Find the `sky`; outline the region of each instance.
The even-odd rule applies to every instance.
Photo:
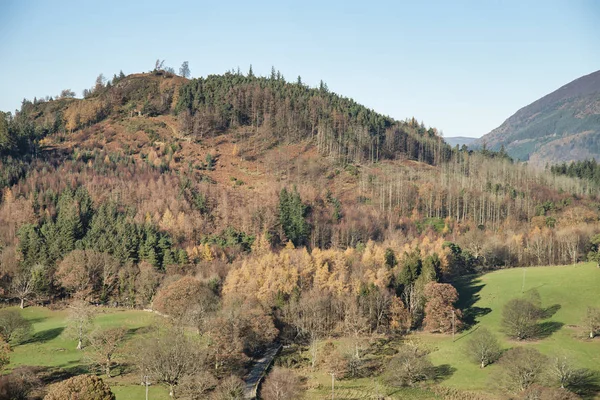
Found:
[[[365,1],[247,1],[63,1],[3,0],[0,5],[0,110],[13,111],[19,107],[23,98],[54,96],[68,87],[80,96],[83,89],[91,87],[100,72],[109,78],[121,70],[126,74],[150,71],[158,57],[177,71],[183,61],[188,61],[193,77],[222,73],[238,66],[245,73],[251,63],[256,75],[269,75],[272,65],[292,82],[300,75],[306,84],[317,86],[322,78],[331,90],[396,119],[415,118],[442,131],[445,137],[462,136],[479,137],[495,128],[519,109],[575,79],[600,69],[600,2],[594,0],[544,1]]]

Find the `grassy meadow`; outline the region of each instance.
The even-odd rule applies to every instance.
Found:
[[[417,342],[431,351],[430,356],[435,366],[447,372],[438,384],[451,388],[475,392],[491,392],[491,398],[503,398],[494,387],[493,377],[498,367],[494,364],[483,369],[466,358],[464,347],[471,333],[483,325],[495,334],[506,349],[516,346],[532,346],[546,354],[568,354],[574,359],[578,368],[587,368],[600,371],[600,338],[590,340],[580,325],[588,306],[600,306],[600,270],[592,262],[575,265],[505,269],[472,278],[466,277],[456,285],[461,295],[460,304],[471,324],[470,328],[457,334],[454,341],[450,335],[439,335],[416,332],[403,339]],[[41,366],[57,376],[88,372],[85,351],[76,351],[76,341],[68,336],[65,330],[67,323],[67,311],[52,311],[46,308],[30,307],[20,312],[34,324],[34,337],[28,343],[14,347],[9,369],[21,365]],[[503,304],[533,288],[540,292],[543,307],[547,310],[548,318],[543,321],[544,337],[535,340],[519,342],[509,340],[501,331],[501,317]],[[393,388],[385,385],[380,378],[363,378],[336,381],[336,399],[370,399],[376,392],[392,398],[405,399],[437,399],[441,397],[427,388]],[[137,339],[157,317],[153,314],[141,311],[101,309],[94,322],[97,327],[123,326],[129,329],[128,344]],[[119,400],[141,400],[145,398],[143,386],[139,385],[139,377],[135,371],[125,368],[122,374],[107,380]],[[300,372],[307,377],[306,399],[324,399],[331,397],[331,376],[325,372],[304,370]],[[150,386],[150,398],[160,400],[169,398],[167,391],[162,386]],[[334,341],[339,346],[349,346],[345,337]],[[388,346],[397,346],[401,342],[392,342]],[[121,372],[117,366],[115,373]]]
[[[476,277],[465,277],[457,285],[460,295],[459,305],[464,311],[471,326],[456,335],[454,341],[451,335],[430,334],[423,332],[416,332],[405,338],[431,350],[430,357],[434,365],[447,373],[438,382],[445,387],[472,392],[486,392],[488,398],[501,399],[504,395],[495,387],[493,377],[499,366],[493,364],[483,369],[469,360],[465,353],[465,346],[470,334],[480,327],[485,327],[496,335],[505,349],[517,346],[533,346],[546,355],[563,354],[571,356],[577,367],[600,371],[600,338],[589,340],[586,332],[580,327],[588,306],[600,307],[600,271],[593,262],[573,265],[504,269]],[[550,316],[542,322],[544,337],[535,340],[518,342],[508,339],[502,332],[501,323],[502,307],[511,299],[523,295],[522,290],[526,292],[534,287],[541,295],[542,305]],[[367,399],[378,391],[391,398],[406,399],[434,399],[443,398],[427,389],[400,389],[386,386],[379,377],[336,381],[337,399]],[[316,372],[307,374],[310,388],[305,399],[322,399],[331,398],[331,378],[327,373]],[[344,346],[339,340],[335,343]]]
[[[57,378],[89,372],[90,368],[87,363],[85,348],[81,351],[76,350],[77,341],[67,334],[67,311],[53,311],[46,308],[36,307],[29,307],[21,311],[22,315],[33,323],[34,331],[33,338],[24,344],[15,346],[11,355],[11,362],[8,369],[23,365],[44,367],[46,372]],[[125,310],[99,309],[99,313],[95,316],[94,327],[105,328],[122,326],[129,330],[125,346],[143,335],[144,329],[152,324],[156,317],[154,314],[142,311]],[[145,400],[145,388],[139,384],[139,375],[133,370],[124,367],[122,375],[119,367],[115,367],[113,374],[118,376],[108,379],[103,374],[102,378],[109,384],[119,400]],[[169,398],[167,390],[161,386],[152,386],[148,389],[152,399],[160,400]]]

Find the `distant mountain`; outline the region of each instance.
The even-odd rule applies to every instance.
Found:
[[[478,138],[468,137],[458,136],[456,137],[445,137],[444,140],[452,147],[456,147],[454,146],[459,145],[459,147],[463,147],[461,146],[466,145],[468,146],[474,142]]]
[[[491,150],[499,150],[503,145],[510,156],[537,166],[593,158],[600,159],[600,70],[573,81],[518,111],[500,126],[476,141],[474,145],[481,146],[485,143]]]

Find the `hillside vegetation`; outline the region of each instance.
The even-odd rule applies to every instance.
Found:
[[[131,369],[118,369],[111,357],[86,369],[112,381],[111,368],[127,379],[144,371],[176,397],[195,392],[205,399],[240,389],[240,380],[266,347],[277,339],[294,349],[290,363],[308,369],[318,378],[330,368],[341,368],[340,379],[381,376],[391,361],[384,350],[428,364],[426,350],[403,346],[406,332],[423,331],[442,336],[469,324],[459,307],[457,290],[465,276],[515,266],[570,264],[599,259],[598,186],[586,177],[532,169],[509,158],[504,152],[450,148],[437,132],[412,118],[398,122],[329,91],[325,83],[311,89],[300,81],[288,83],[275,69],[269,78],[234,72],[189,80],[157,66],[153,72],[115,76],[108,83],[100,77],[80,100],[67,90],[55,99],[24,101],[20,111],[2,118],[0,150],[0,297],[19,306],[46,305],[64,309],[68,325],[87,326],[92,303],[103,307],[150,308],[165,315],[168,327],[150,327],[139,343],[143,347],[124,357]],[[128,342],[127,332],[116,330],[80,330],[72,348],[112,343],[117,352]],[[414,387],[431,381],[429,374],[409,379],[399,378],[392,386],[410,386],[401,393],[438,396]],[[13,359],[30,344],[5,335]],[[373,341],[376,364],[366,363],[361,348],[363,341]],[[333,342],[350,343],[353,351],[343,352]],[[173,375],[162,370],[168,366],[180,372]],[[322,363],[323,354],[337,362]],[[180,360],[180,366],[158,360]],[[279,378],[299,382],[285,373]],[[83,372],[75,369],[62,378]]]
[[[499,127],[476,141],[476,145],[481,146],[485,143],[489,149],[499,150],[503,146],[509,155],[539,167],[562,162],[580,161],[600,157],[600,70],[575,80],[518,111]]]

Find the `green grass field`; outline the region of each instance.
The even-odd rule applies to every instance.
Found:
[[[486,274],[474,280],[465,280],[459,289],[462,294],[460,301],[465,305],[473,304],[471,309],[480,314],[475,318],[478,322],[471,330],[459,333],[453,343],[451,336],[420,333],[415,336],[432,349],[431,358],[435,365],[449,364],[454,372],[443,384],[450,387],[475,391],[482,390],[490,391],[492,377],[497,366],[492,365],[482,369],[468,360],[464,353],[464,347],[472,331],[480,326],[484,326],[496,334],[506,348],[517,346],[531,346],[548,355],[559,353],[571,355],[579,368],[588,368],[600,371],[600,338],[590,340],[586,338],[587,333],[580,326],[588,306],[600,307],[600,270],[593,263],[584,263],[576,265],[506,269]],[[549,336],[538,340],[518,342],[508,340],[501,330],[501,317],[503,305],[511,299],[522,295],[523,279],[525,275],[525,291],[535,288],[540,292],[543,307],[556,309],[555,313],[545,321],[551,327]]]
[[[450,335],[436,335],[424,333],[411,334],[407,339],[419,342],[431,350],[430,358],[436,366],[446,366],[450,375],[440,383],[445,386],[462,390],[489,392],[493,386],[491,378],[498,367],[493,364],[483,369],[468,360],[464,353],[464,347],[472,331],[483,325],[496,334],[506,348],[517,346],[533,346],[545,354],[566,353],[572,356],[578,367],[600,370],[600,337],[590,341],[580,326],[588,306],[600,306],[600,271],[592,262],[570,266],[559,266],[506,269],[490,273],[474,279],[465,279],[457,285],[461,294],[460,306],[468,312],[475,313],[477,323],[469,330],[457,334],[454,342]],[[65,334],[67,313],[63,311],[51,311],[45,308],[31,307],[20,312],[34,324],[35,334],[29,343],[14,347],[9,368],[21,365],[47,366],[53,372],[70,374],[86,372],[85,352],[75,350],[76,342]],[[541,295],[543,306],[555,310],[554,314],[546,320],[551,328],[547,337],[533,341],[517,342],[509,341],[501,331],[500,321],[503,304],[521,294],[525,274],[525,291],[536,288]],[[380,392],[392,398],[413,399],[434,399],[439,398],[428,390],[391,388],[382,384],[379,377],[336,381],[336,399],[367,399],[375,393]],[[141,311],[105,310],[94,318],[98,327],[122,326],[131,330],[130,342],[136,339],[156,318],[153,314]],[[119,400],[141,400],[145,398],[143,388],[136,373],[131,372],[107,380]],[[327,373],[316,372],[306,374],[310,388],[306,394],[305,399],[331,398],[331,378]],[[151,399],[161,400],[170,398],[164,387],[150,386]],[[335,342],[343,345],[343,339]]]
[[[52,311],[48,309],[39,307],[29,307],[20,312],[34,324],[34,337],[26,344],[15,346],[11,355],[11,363],[9,369],[22,365],[38,366],[47,367],[50,373],[67,376],[88,371],[88,366],[85,360],[85,349],[81,351],[76,350],[76,340],[69,337],[65,332],[67,324],[67,311]],[[101,309],[94,319],[94,326],[104,328],[119,326],[129,329],[131,333],[128,338],[126,343],[135,340],[140,329],[149,326],[157,318],[153,314],[142,311]],[[135,371],[109,379],[103,378],[109,384],[119,400],[145,400],[145,388],[139,385],[139,380]],[[162,386],[151,386],[149,390],[152,399],[160,400],[169,398],[168,393]]]

